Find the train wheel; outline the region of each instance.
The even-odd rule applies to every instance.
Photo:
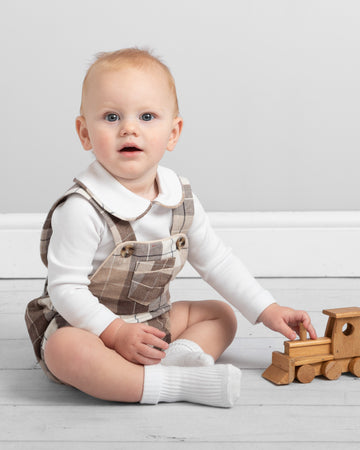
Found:
[[[355,358],[351,360],[349,364],[349,371],[354,375],[358,377],[360,377],[360,358]]]
[[[309,383],[314,379],[315,375],[315,370],[313,366],[309,365],[303,365],[305,366],[300,366],[297,370],[297,372],[296,377],[299,382],[304,383]]]
[[[341,364],[336,361],[327,361],[329,362],[325,362],[322,366],[322,373],[324,376],[330,380],[334,380],[338,379],[341,375],[342,371]]]

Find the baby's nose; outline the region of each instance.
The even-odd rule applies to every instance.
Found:
[[[120,128],[120,135],[123,136],[134,134],[137,134],[138,131],[137,126],[134,120],[124,120]]]

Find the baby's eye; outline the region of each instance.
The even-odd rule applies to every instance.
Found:
[[[155,116],[151,113],[145,113],[140,116],[140,118],[141,120],[146,121],[151,121]]]
[[[106,114],[105,119],[106,120],[110,122],[114,122],[120,119],[119,115],[115,113],[108,113],[110,114]]]

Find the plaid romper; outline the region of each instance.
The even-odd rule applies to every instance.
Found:
[[[89,288],[92,294],[115,314],[129,323],[145,323],[166,332],[164,340],[170,343],[171,337],[169,318],[170,302],[169,283],[180,271],[186,262],[188,251],[188,242],[187,233],[191,225],[194,213],[194,208],[191,188],[187,180],[181,178],[183,197],[179,205],[172,209],[172,224],[169,237],[159,240],[144,242],[137,241],[130,222],[122,220],[105,210],[77,180],[75,185],[64,194],[52,207],[46,219],[42,230],[40,248],[42,261],[47,267],[47,251],[52,233],[51,220],[55,208],[65,201],[67,197],[73,194],[81,194],[99,212],[109,227],[114,240],[114,249],[90,278]],[[46,280],[42,296],[31,301],[26,307],[25,320],[36,357],[41,367],[52,380],[59,381],[49,371],[44,361],[44,349],[48,338],[59,328],[70,325],[55,309],[48,294]]]

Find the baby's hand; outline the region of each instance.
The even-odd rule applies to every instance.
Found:
[[[121,319],[115,319],[104,331],[100,337],[108,348],[113,349],[122,356],[129,361],[137,364],[148,365],[158,364],[165,355],[164,350],[168,349],[168,344],[161,339],[165,337],[165,333],[153,327],[141,323],[131,324],[125,322]]]
[[[118,330],[115,336],[115,344],[114,348],[118,353],[129,361],[137,364],[148,365],[158,364],[165,355],[164,350],[168,349],[168,344],[161,339],[165,337],[165,333],[154,327],[139,323],[135,324],[124,323]]]
[[[274,331],[279,332],[292,341],[296,338],[296,333],[299,334],[299,325],[302,323],[312,339],[317,339],[316,332],[311,323],[311,320],[308,314],[304,311],[295,310],[290,308],[283,307],[275,303],[265,309],[258,318],[258,322],[262,322],[266,326]]]

